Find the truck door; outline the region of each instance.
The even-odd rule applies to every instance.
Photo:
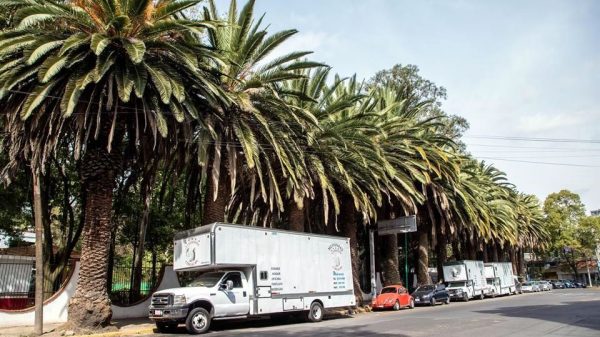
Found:
[[[248,284],[243,273],[237,272],[229,272],[223,279],[220,289],[217,294],[218,302],[222,307],[221,313],[227,316],[245,315],[249,313],[249,297]],[[233,289],[229,290],[226,288],[227,281],[232,281],[233,285]]]

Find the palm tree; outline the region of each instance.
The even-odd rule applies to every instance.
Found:
[[[80,162],[79,171],[82,181],[85,211],[80,275],[76,290],[69,307],[69,319],[74,327],[101,327],[110,323],[111,309],[106,287],[108,250],[111,239],[111,211],[116,178],[131,161],[141,158],[138,152],[158,156],[187,145],[195,124],[200,123],[200,107],[227,102],[219,87],[215,85],[212,66],[220,60],[201,43],[205,32],[213,28],[213,22],[188,20],[180,13],[199,1],[102,0],[52,1],[13,0],[1,3],[2,8],[16,8],[14,25],[0,33],[0,99],[8,118],[3,128],[7,134],[4,145],[9,151],[10,161],[3,171],[3,177],[8,181],[20,163],[25,162],[43,171],[48,157],[61,147]]]
[[[246,180],[252,183],[251,201],[257,194],[273,210],[282,211],[284,207],[282,194],[278,182],[278,176],[288,177],[296,186],[302,183],[297,168],[302,161],[302,151],[294,140],[297,134],[317,122],[311,114],[286,102],[285,97],[293,93],[278,90],[278,85],[286,80],[302,77],[296,70],[311,68],[322,64],[299,60],[311,52],[293,52],[273,59],[269,57],[278,47],[298,31],[286,30],[269,35],[262,25],[262,17],[255,22],[253,18],[254,0],[248,1],[238,14],[236,0],[231,0],[225,26],[221,25],[209,33],[209,43],[224,61],[219,66],[219,84],[232,100],[233,104],[219,107],[214,111],[214,115],[205,121],[209,127],[201,132],[199,137],[205,141],[200,142],[199,157],[203,167],[202,177],[206,182],[207,190],[203,212],[203,224],[224,221],[227,208],[236,189],[239,174],[243,171]],[[213,2],[204,11],[205,21],[211,21],[221,18]]]

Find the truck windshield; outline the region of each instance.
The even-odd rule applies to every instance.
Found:
[[[450,282],[448,286],[449,287],[463,287],[467,284],[464,282]]]
[[[212,287],[216,285],[223,276],[225,272],[209,272],[204,274],[203,274],[198,277],[187,285],[187,287]]]

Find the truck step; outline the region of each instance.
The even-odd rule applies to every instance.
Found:
[[[218,317],[214,317],[213,320],[229,320],[240,319],[244,319],[248,318],[248,315],[242,315],[238,316],[234,316]]]

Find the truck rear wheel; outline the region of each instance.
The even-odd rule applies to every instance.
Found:
[[[196,308],[191,310],[186,320],[186,328],[189,333],[194,334],[200,334],[205,332],[209,329],[211,321],[211,317],[207,310],[203,308]]]
[[[315,301],[311,304],[307,317],[310,322],[319,322],[321,321],[323,317],[324,311],[323,307],[321,303]]]

